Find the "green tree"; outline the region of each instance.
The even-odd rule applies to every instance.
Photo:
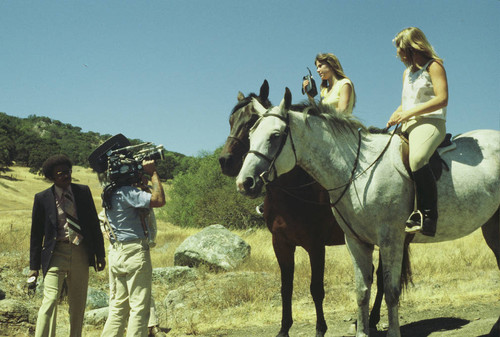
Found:
[[[15,149],[15,125],[14,121],[10,117],[3,113],[0,113],[0,171],[4,171],[11,164],[14,157]]]
[[[176,225],[187,227],[202,227],[213,224],[221,224],[230,228],[246,228],[264,225],[263,218],[256,214],[255,207],[261,202],[263,198],[250,199],[237,193],[234,179],[223,175],[219,166],[218,159],[220,148],[211,154],[205,154],[190,160],[190,167],[185,173],[181,173],[174,178],[168,193],[169,198],[165,207],[159,212],[159,216]]]
[[[32,146],[30,150],[27,164],[30,169],[30,172],[35,173],[40,172],[43,162],[49,157],[53,155],[61,153],[59,145],[55,140],[41,138],[37,143]]]
[[[186,156],[179,153],[165,151],[164,159],[157,161],[157,168],[160,178],[168,180],[172,179],[181,172],[185,171],[187,168],[182,166],[183,161]]]

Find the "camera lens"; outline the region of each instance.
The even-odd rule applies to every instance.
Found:
[[[163,150],[164,149],[158,149],[154,151],[156,152],[152,152],[144,159],[153,160],[160,159],[164,159]]]

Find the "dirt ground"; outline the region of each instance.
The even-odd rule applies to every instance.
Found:
[[[433,308],[423,312],[414,310],[410,307],[400,307],[400,314],[401,336],[406,337],[500,337],[500,331],[496,330],[496,334],[490,335],[490,331],[500,315],[500,301],[484,304],[472,303],[468,306],[454,306],[439,308]],[[215,337],[275,337],[279,330],[279,321],[275,325],[261,326],[257,324],[255,326],[237,327],[231,329],[187,335],[174,330],[164,330],[168,337],[190,337],[194,336]],[[328,330],[325,337],[335,337],[354,336],[348,332],[353,322],[351,318],[341,317],[326,316]],[[290,331],[290,337],[309,337],[315,335],[315,322],[302,322],[296,320]],[[31,332],[25,327],[10,327],[8,331],[0,327],[0,337],[22,337],[31,336]],[[386,337],[387,317],[383,310],[381,321],[378,326],[380,331],[370,333],[372,337]],[[99,336],[102,327],[91,333],[92,336]],[[251,321],[252,314],[249,312],[249,321]]]
[[[401,335],[405,337],[487,337],[500,337],[500,331],[493,335],[489,335],[490,331],[500,315],[500,302],[489,305],[484,304],[480,305],[475,304],[467,307],[457,307],[437,308],[423,312],[415,312],[408,308],[400,308]],[[229,331],[220,331],[205,335],[212,337],[259,337],[263,336],[274,337],[278,333],[279,323],[274,326],[240,328],[236,328]],[[353,336],[348,332],[352,322],[337,319],[333,320],[326,317],[329,326],[325,337],[334,337]],[[315,332],[315,323],[309,323],[295,322],[290,331],[290,337],[300,337],[313,336]],[[371,337],[386,337],[386,330],[371,333]],[[379,324],[379,329],[387,328],[387,320],[385,315]]]

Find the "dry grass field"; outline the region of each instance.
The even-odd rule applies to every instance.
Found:
[[[485,336],[500,314],[500,276],[493,255],[482,239],[482,234],[478,231],[463,239],[438,244],[412,245],[411,253],[414,285],[408,288],[401,301],[401,322],[403,335],[414,336]],[[279,270],[272,250],[270,233],[264,229],[245,231],[236,231],[252,248],[251,256],[236,272],[255,272],[254,276],[239,282],[231,282],[221,274],[214,274],[202,270],[200,279],[194,283],[197,291],[193,293],[191,312],[171,312],[164,306],[164,299],[168,292],[181,284],[164,284],[154,281],[153,288],[162,327],[169,329],[168,336],[274,336],[278,332],[281,317],[280,286]],[[0,289],[4,290],[9,298],[29,301],[24,289],[25,277],[22,270],[29,266],[29,235],[32,201],[35,193],[51,185],[41,177],[30,174],[26,168],[14,167],[11,171],[0,176]],[[327,251],[325,279],[325,314],[329,329],[326,336],[343,336],[355,317],[355,303],[352,265],[346,247],[328,247]],[[313,302],[309,294],[310,271],[308,258],[305,252],[299,248],[296,255],[296,266],[293,305],[295,323],[291,331],[291,336],[309,336],[314,333],[315,315]],[[185,239],[199,230],[186,229],[160,221],[156,248],[152,250],[153,267],[173,266],[173,257],[176,247]],[[100,209],[100,188],[94,174],[88,169],[74,167],[74,182],[90,185],[99,212]],[[67,306],[63,303],[60,307],[58,317],[58,336],[68,336]],[[91,271],[90,287],[107,290],[107,272],[96,273]],[[30,336],[29,329],[25,326],[1,332],[0,336]],[[99,336],[102,326],[84,326],[84,336]],[[33,308],[38,308],[41,301],[40,295],[31,299]],[[387,323],[384,305],[381,328]]]

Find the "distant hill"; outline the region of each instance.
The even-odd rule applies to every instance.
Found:
[[[31,115],[26,118],[14,117],[0,111],[0,170],[4,170],[11,165],[15,164],[29,167],[31,172],[39,172],[43,163],[50,155],[62,153],[66,155],[78,166],[88,167],[88,156],[101,144],[112,135],[106,134],[102,135],[95,132],[83,132],[79,127],[46,117]],[[180,153],[165,151],[166,158],[158,163],[158,169],[161,177],[165,179],[172,179],[175,174],[185,169],[188,165],[190,158]],[[138,139],[131,139],[131,144],[138,144],[144,142]]]

